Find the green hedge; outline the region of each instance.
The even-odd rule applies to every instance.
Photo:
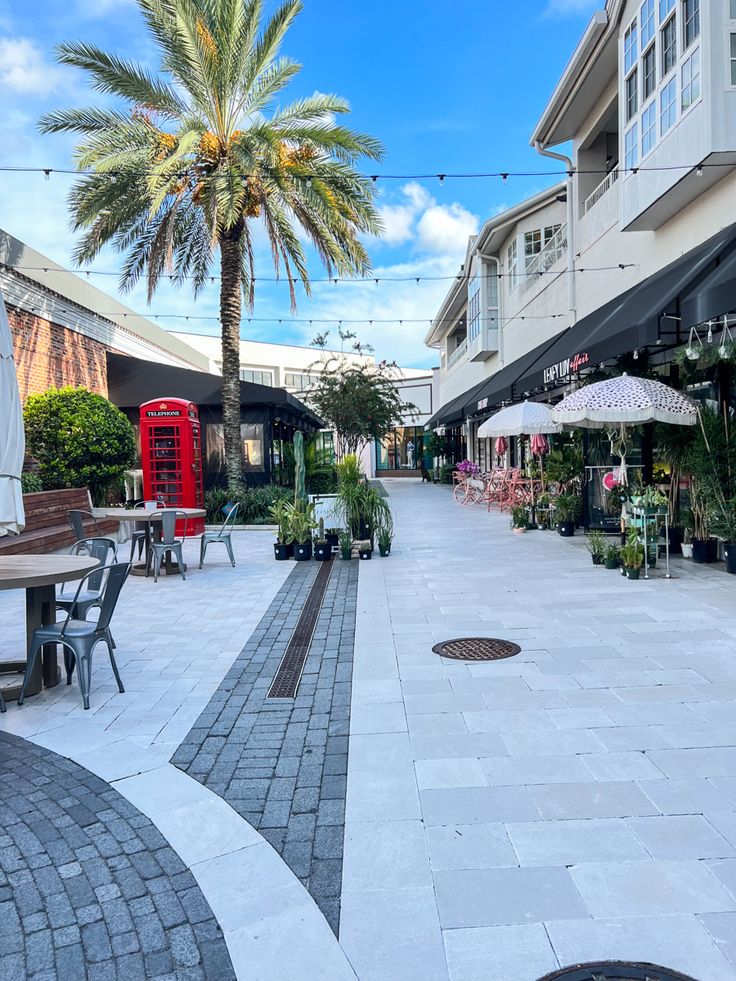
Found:
[[[232,493],[226,488],[212,488],[205,493],[206,521],[210,524],[220,524],[225,518],[221,508],[228,503],[238,503],[240,506],[237,518],[237,524],[271,524],[272,520],[269,514],[269,509],[276,500],[293,500],[294,493],[292,489],[274,485],[267,485],[259,487],[245,488],[236,493]]]

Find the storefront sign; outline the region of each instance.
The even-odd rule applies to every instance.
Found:
[[[553,383],[579,371],[584,366],[591,362],[590,355],[586,352],[582,352],[546,368],[543,373],[543,379],[545,384]]]
[[[488,406],[488,398],[480,399],[477,404],[477,410],[480,411],[485,410]]]
[[[157,409],[153,410],[146,410],[145,414],[147,418],[162,417],[178,417],[182,414],[180,409],[169,409],[166,403],[161,403]]]

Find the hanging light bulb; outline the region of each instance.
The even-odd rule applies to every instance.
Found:
[[[713,340],[712,321],[708,321],[707,343],[712,345]]]
[[[688,345],[685,351],[685,356],[690,360],[697,361],[703,352],[703,345],[699,335],[695,327],[692,327],[690,331]]]
[[[727,344],[733,345],[733,338],[730,330],[728,326],[728,319],[727,315],[724,315],[723,327],[718,350],[719,357],[722,359],[726,359],[730,353]]]
[[[696,173],[698,177],[702,177],[703,175],[703,169],[702,165],[698,165],[696,172]]]
[[[634,360],[638,360],[639,356],[639,352],[638,349],[634,349],[633,354],[633,358]]]

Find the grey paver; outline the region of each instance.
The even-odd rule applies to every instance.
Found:
[[[716,859],[736,856],[736,848],[704,817],[697,815],[664,815],[660,817],[631,818],[626,823],[632,829],[654,859]]]
[[[589,819],[585,820],[565,820],[506,824],[507,831],[522,866],[571,866],[579,863],[647,860],[649,855],[631,829],[617,819]]]

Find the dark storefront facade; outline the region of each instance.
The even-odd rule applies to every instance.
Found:
[[[220,381],[219,376],[139,360],[110,352],[107,357],[109,399],[124,411],[134,426],[138,426],[138,407],[149,400],[163,398],[184,398],[198,405],[202,434],[202,450],[205,488],[226,484]],[[245,479],[248,485],[259,485],[278,482],[285,445],[292,442],[297,428],[306,434],[322,428],[321,421],[301,402],[283,390],[241,381],[241,441]]]

